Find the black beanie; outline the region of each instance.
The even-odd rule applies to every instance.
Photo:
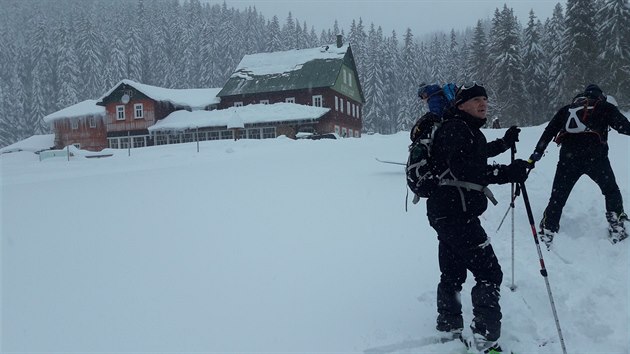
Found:
[[[584,89],[584,94],[588,97],[596,99],[602,97],[603,95],[603,91],[595,84],[590,84]]]
[[[462,85],[459,89],[456,95],[455,100],[455,106],[459,105],[467,101],[476,97],[483,96],[487,98],[488,96],[486,91],[484,87],[479,84],[475,82],[469,85]]]

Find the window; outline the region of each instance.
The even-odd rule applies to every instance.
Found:
[[[129,139],[126,137],[124,137],[119,139],[120,143],[120,148],[122,149],[126,149],[130,147],[129,144]]]
[[[243,102],[234,102],[234,107],[241,107],[243,106]]]
[[[134,119],[142,119],[143,117],[143,104],[134,104]]]
[[[276,136],[276,128],[274,127],[270,127],[266,128],[262,128],[263,134],[262,138],[264,139],[275,138]]]
[[[357,130],[355,130],[354,133],[354,137],[358,138],[359,137],[360,137],[359,131]]]
[[[264,105],[269,104],[269,100],[268,99],[266,100],[260,100],[260,104],[266,104]]]
[[[108,139],[109,144],[109,148],[114,149],[118,149],[119,147],[118,140],[117,138],[115,139]]]
[[[259,128],[254,128],[256,129],[247,129],[247,138],[252,139],[261,139],[261,132]]]
[[[78,119],[72,119],[70,120],[71,124],[71,129],[75,130],[78,129],[79,123]]]
[[[312,97],[312,105],[316,107],[322,107],[323,101],[322,95],[316,95]]]
[[[208,140],[218,140],[220,139],[220,135],[219,131],[211,131],[209,132],[208,133]]]
[[[226,140],[233,139],[234,137],[233,132],[230,130],[222,130],[224,131],[220,131],[220,137],[222,140]]]
[[[337,124],[336,126],[335,124],[334,129],[335,134],[338,134],[339,136],[340,132],[340,128]]]
[[[357,107],[357,118],[360,118],[361,114],[360,109],[361,108]]]
[[[335,97],[335,110],[338,111],[339,109],[339,99],[336,95]]]
[[[293,97],[289,97],[285,99],[285,102],[288,103],[295,103],[295,98]]]
[[[116,119],[119,120],[125,120],[125,106],[123,105],[117,105],[116,108]]]
[[[352,73],[348,71],[347,73],[348,79],[347,78],[348,84],[351,88],[352,86]]]
[[[156,143],[156,145],[164,145],[168,143],[168,135],[164,134],[158,133],[155,139]]]
[[[352,116],[355,117],[356,117],[356,107],[353,103],[352,105]]]
[[[136,148],[138,147],[142,147],[146,146],[146,143],[145,136],[140,136],[136,137],[132,137],[133,145],[132,147]]]
[[[340,103],[340,112],[343,113],[344,111],[344,106],[343,99],[341,98],[339,99]]]
[[[347,105],[347,114],[350,115],[351,113],[351,103],[350,101],[346,101]]]
[[[182,137],[181,141],[182,143],[193,142],[195,141],[195,134],[192,132],[184,132],[186,133],[182,133]]]
[[[345,127],[341,129],[341,136],[345,138],[347,137],[347,130]]]
[[[88,121],[89,123],[89,127],[92,128],[96,128],[97,124],[96,123],[96,119],[93,117],[89,117]]]

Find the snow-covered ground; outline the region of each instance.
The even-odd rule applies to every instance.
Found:
[[[195,143],[135,149],[114,151],[113,157],[94,159],[82,157],[40,159],[28,151],[1,154],[1,311],[0,352],[113,353],[131,352],[228,353],[462,353],[461,343],[429,344],[426,340],[434,335],[436,285],[439,277],[436,234],[427,224],[424,202],[406,209],[403,167],[379,163],[374,158],[405,161],[408,133],[387,136],[376,135],[355,139],[310,141],[283,139],[202,142],[198,154]],[[607,241],[603,198],[596,185],[585,176],[577,184],[565,210],[553,252],[542,250],[568,351],[572,353],[629,353],[630,242],[612,245]],[[518,353],[557,353],[561,350],[536,250],[521,197],[517,200],[515,214],[515,256],[512,268],[510,216],[499,232],[495,232],[509,204],[510,186],[506,185],[491,188],[501,203],[482,216],[505,273],[501,302],[504,314],[502,344]],[[559,150],[553,143],[526,183],[537,223],[547,203]],[[610,132],[611,160],[628,209],[630,194],[628,155],[630,138]],[[517,157],[527,159],[544,127],[523,128]],[[469,279],[462,293],[466,324],[471,320],[470,290],[474,280]],[[501,136],[506,129],[485,131],[489,140]],[[493,160],[503,163],[510,161],[508,152]],[[507,288],[514,282],[517,287],[513,293]]]

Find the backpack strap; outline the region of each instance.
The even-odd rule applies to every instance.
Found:
[[[495,205],[499,204],[498,203],[491,190],[486,186],[470,182],[455,180],[445,179],[440,180],[439,185],[452,186],[460,188],[464,188],[468,190],[474,190],[478,191],[483,192],[486,197]],[[465,211],[465,206],[464,209]]]

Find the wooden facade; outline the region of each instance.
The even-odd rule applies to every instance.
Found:
[[[297,132],[307,132],[320,134],[329,133],[336,133],[344,137],[343,131],[347,132],[352,131],[352,136],[359,137],[362,127],[362,104],[354,99],[347,96],[336,91],[331,88],[315,88],[310,90],[294,90],[277,92],[259,93],[248,95],[221,97],[220,109],[225,109],[239,105],[259,104],[263,102],[270,104],[290,101],[298,104],[312,106],[314,105],[314,101],[319,95],[321,98],[321,107],[330,108],[330,112],[315,122],[289,122],[282,124],[282,134],[294,138]],[[340,108],[343,103],[343,110]],[[356,131],[358,135],[354,134]]]
[[[56,149],[60,149],[70,145],[74,145],[83,150],[96,151],[100,151],[107,147],[107,134],[103,116],[97,115],[88,115],[81,117],[75,117],[55,120],[52,124],[55,135],[54,145]]]

